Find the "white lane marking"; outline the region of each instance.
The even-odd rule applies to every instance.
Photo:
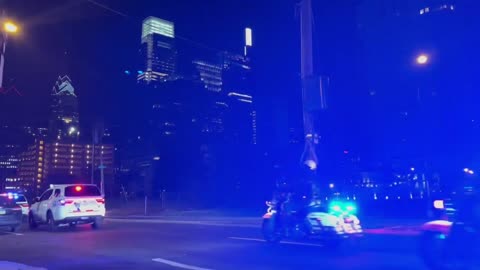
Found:
[[[319,244],[305,243],[299,242],[283,241],[278,242],[281,244],[294,245],[307,246],[320,247],[324,247],[324,245]],[[238,237],[229,237],[229,239],[238,240],[250,241],[261,242],[267,242],[263,239],[252,238]]]
[[[152,259],[152,261],[160,263],[174,267],[183,269],[196,270],[211,270],[213,269],[199,267],[185,264],[180,263],[173,261],[160,258],[154,258],[156,259]]]
[[[194,221],[172,220],[162,220],[140,219],[123,219],[107,218],[105,219],[112,222],[135,223],[140,223],[173,224],[180,224],[199,225],[210,226],[231,227],[254,228],[259,228],[260,225],[249,224],[245,224],[223,223],[216,222],[198,221]]]
[[[12,234],[11,235],[21,236],[25,234],[12,232],[4,231],[0,233]]]
[[[47,270],[46,268],[42,268],[30,266],[13,262],[4,261],[0,261],[0,269],[5,270]]]
[[[267,242],[263,239],[252,238],[236,237],[228,237],[229,239],[238,240],[250,241],[261,242]]]

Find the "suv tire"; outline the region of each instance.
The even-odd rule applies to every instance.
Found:
[[[38,225],[34,218],[33,214],[30,212],[28,216],[28,220],[29,228],[30,230],[34,230],[37,229]]]
[[[103,218],[99,217],[95,218],[95,220],[91,225],[93,229],[97,230],[102,228],[103,226]]]
[[[57,228],[57,225],[54,219],[53,215],[51,211],[48,211],[47,214],[47,224],[49,228],[49,229],[51,232],[55,232]]]

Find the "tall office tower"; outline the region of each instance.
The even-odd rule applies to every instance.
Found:
[[[252,92],[253,88],[250,59],[246,56],[225,52],[222,53],[223,73],[223,88],[227,97],[227,103],[230,107],[227,122],[229,134],[233,136],[234,141],[244,143],[257,144],[257,117],[253,102]]]
[[[64,77],[59,77],[54,86],[51,94],[52,98],[51,111],[51,116],[49,126],[49,131],[52,138],[58,140],[73,140],[77,139],[80,134],[79,127],[79,122],[78,99],[75,93],[75,90],[69,77],[65,75]]]
[[[145,19],[142,24],[141,47],[141,53],[143,64],[143,69],[139,74],[137,78],[138,81],[143,83],[162,82],[172,79],[175,77],[177,61],[177,54],[175,46],[175,38],[174,23],[151,16]]]

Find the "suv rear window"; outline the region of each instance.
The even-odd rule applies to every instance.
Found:
[[[7,196],[0,196],[0,207],[12,207],[16,206],[16,200]]]
[[[76,186],[69,186],[65,188],[65,196],[68,197],[72,197],[91,196],[101,196],[100,192],[96,186],[84,185],[78,185]]]

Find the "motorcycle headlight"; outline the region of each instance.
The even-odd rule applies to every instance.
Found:
[[[333,205],[331,206],[331,210],[333,210],[335,212],[340,212],[341,210],[341,206],[339,205]]]
[[[356,206],[352,204],[347,204],[345,207],[347,213],[355,213],[356,211]]]
[[[355,204],[351,203],[336,202],[332,202],[329,208],[331,213],[338,214],[351,214],[355,213],[357,209]]]

